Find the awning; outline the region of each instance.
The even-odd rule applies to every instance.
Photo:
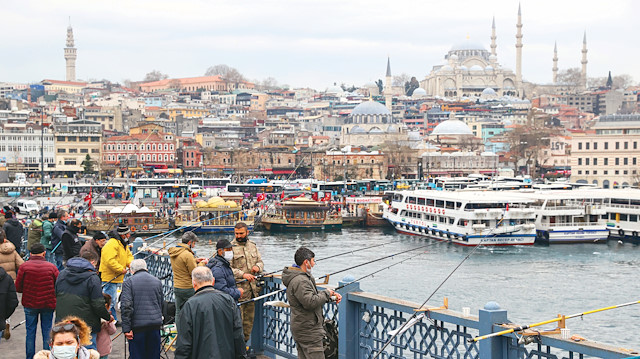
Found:
[[[273,170],[273,174],[277,175],[284,174],[292,174],[296,171],[294,170]]]
[[[168,173],[173,174],[178,174],[182,173],[182,169],[154,169],[154,173],[160,173],[164,174]]]

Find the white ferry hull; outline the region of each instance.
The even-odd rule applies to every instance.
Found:
[[[609,235],[609,232],[603,225],[602,228],[582,229],[582,230],[574,228],[555,228],[552,230],[538,230],[537,236],[537,240],[543,243],[554,244],[588,243],[592,243],[597,242],[606,243]]]

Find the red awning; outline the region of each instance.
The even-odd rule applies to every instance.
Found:
[[[169,170],[167,169],[154,169],[154,173],[169,173]]]
[[[291,174],[295,172],[295,170],[273,170],[273,174]]]

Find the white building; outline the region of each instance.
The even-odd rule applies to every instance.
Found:
[[[0,162],[6,163],[9,171],[30,172],[34,173],[40,171],[41,165],[41,155],[44,154],[44,170],[48,171],[55,166],[54,139],[53,135],[48,127],[44,127],[44,132],[41,131],[41,126],[33,123],[6,123],[0,125]],[[43,148],[43,152],[41,154],[41,148]]]

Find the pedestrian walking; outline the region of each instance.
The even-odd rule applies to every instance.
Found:
[[[10,335],[10,325],[7,320],[14,312],[19,302],[17,296],[14,281],[2,267],[0,267],[0,340],[2,338],[9,339]]]
[[[185,232],[181,238],[181,242],[168,250],[170,258],[173,274],[174,290],[176,309],[176,319],[177,319],[181,309],[184,304],[195,292],[192,286],[191,277],[191,272],[196,268],[198,261],[206,263],[206,259],[196,259],[193,250],[198,238],[193,232]]]
[[[51,237],[52,251],[54,255],[55,263],[59,271],[60,270],[64,269],[63,260],[64,255],[63,251],[62,240],[62,236],[66,230],[67,225],[66,223],[69,219],[69,215],[67,211],[63,210],[59,210],[57,214],[57,220],[54,225]]]
[[[323,340],[325,336],[324,323],[324,318],[322,310],[323,306],[334,298],[338,304],[341,300],[341,295],[329,289],[321,291],[317,289],[314,278],[311,273],[311,269],[315,266],[315,256],[313,252],[304,246],[296,251],[294,258],[295,264],[290,267],[285,267],[282,274],[282,280],[286,288],[286,292],[291,312],[291,320],[290,325],[292,334],[295,341],[299,359],[325,359],[324,353]]]
[[[235,226],[234,230],[235,238],[232,242],[233,248],[233,258],[230,263],[236,280],[242,282],[237,286],[243,290],[243,295],[238,300],[242,302],[247,301],[259,295],[260,289],[256,280],[256,276],[263,271],[264,265],[260,253],[257,248],[256,244],[248,239],[248,228],[245,222],[238,222]],[[241,312],[243,323],[243,330],[245,342],[248,341],[252,330],[255,312],[255,303],[251,302],[241,306]]]
[[[117,291],[121,286],[128,267],[133,260],[133,256],[128,247],[130,235],[131,235],[129,227],[123,224],[119,224],[116,231],[110,233],[110,238],[102,249],[101,254],[100,272],[103,288],[103,292],[110,295],[112,299],[111,308],[111,313],[117,322],[117,315],[115,305],[117,301]]]
[[[130,359],[146,358],[153,359],[160,358],[160,331],[163,321],[162,314],[163,298],[162,283],[159,279],[148,273],[146,262],[142,259],[132,260],[130,271],[133,275],[123,283],[121,299],[122,330],[129,342]]]
[[[228,240],[222,239],[217,242],[216,247],[216,255],[207,265],[210,269],[215,280],[214,288],[230,295],[237,302],[243,293],[242,289],[237,288],[235,279],[229,261],[233,260],[233,246]]]
[[[17,293],[23,293],[22,298],[22,304],[24,308],[26,327],[26,339],[25,343],[27,359],[32,359],[35,353],[36,332],[39,318],[41,322],[41,328],[43,335],[43,349],[49,350],[49,332],[51,328],[53,320],[53,312],[56,307],[55,284],[59,273],[56,266],[46,261],[45,256],[45,250],[43,245],[37,243],[32,246],[30,259],[20,266],[16,279],[15,285]]]
[[[82,257],[76,257],[72,258],[67,261],[67,266],[59,275],[56,282],[56,320],[72,315],[75,315],[81,319],[90,327],[91,343],[86,345],[87,348],[96,349],[97,335],[101,328],[101,319],[106,320],[111,320],[111,316],[109,312],[105,307],[105,301],[102,293],[101,282],[96,272],[95,265],[97,262],[97,255],[91,252],[85,252]]]
[[[61,359],[65,358],[72,359],[100,359],[99,353],[93,349],[87,349],[84,345],[90,342],[90,327],[81,319],[70,315],[54,325],[47,337],[51,336],[51,350],[47,349],[39,352],[33,357],[36,359]]]
[[[181,316],[178,318],[177,327],[179,333],[176,344],[175,359],[207,359],[211,358],[226,359],[246,358],[246,353],[240,312],[235,301],[227,294],[217,290],[213,287],[214,279],[209,269],[205,267],[196,267],[192,273],[192,284],[196,294],[188,300],[183,307]]]
[[[45,256],[46,260],[50,262],[55,264],[55,259],[52,252],[52,234],[54,226],[54,223],[57,219],[57,215],[55,212],[51,212],[51,213],[43,215],[42,233],[40,241],[45,247],[46,254]]]

